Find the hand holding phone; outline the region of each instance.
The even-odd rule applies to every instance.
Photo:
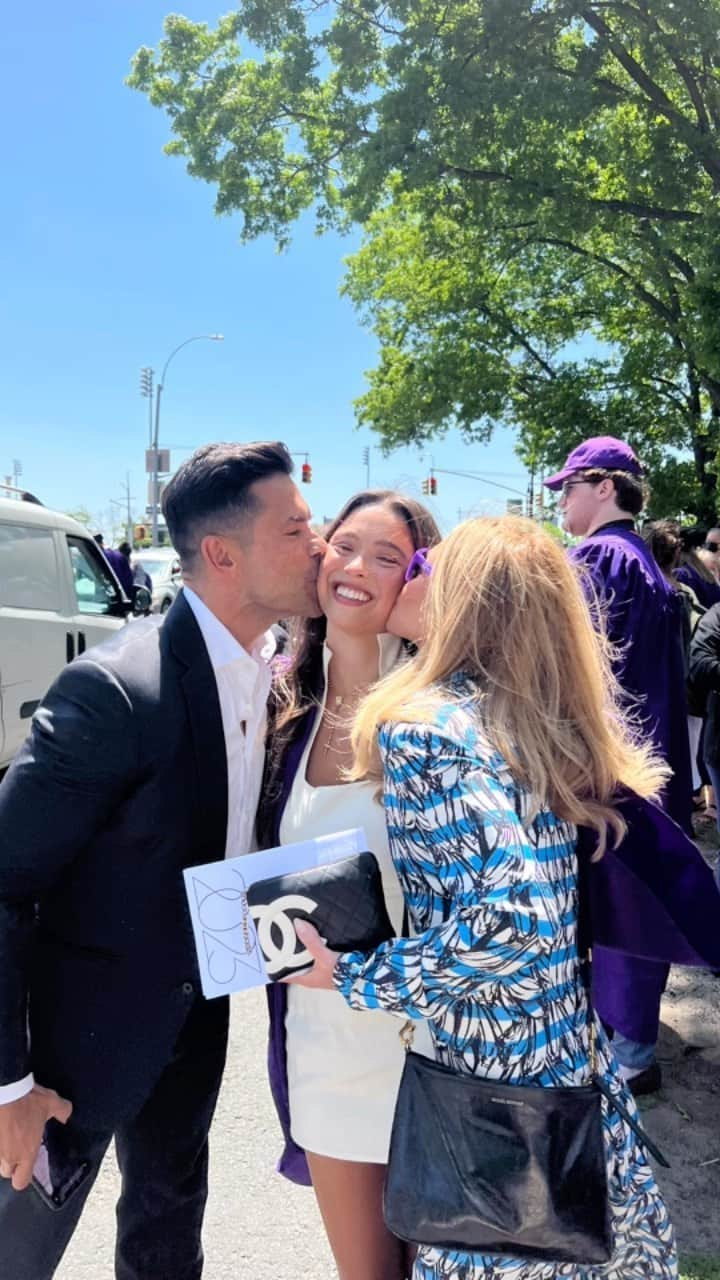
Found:
[[[46,1129],[33,1170],[32,1187],[47,1206],[54,1211],[62,1209],[85,1182],[91,1170],[90,1160],[81,1156],[63,1142],[64,1133],[51,1123]]]
[[[47,1123],[53,1119],[64,1125],[72,1114],[72,1104],[59,1096],[56,1092],[36,1084],[29,1093],[14,1101],[0,1105],[0,1176],[10,1179],[15,1190],[23,1190],[30,1184],[35,1163]]]

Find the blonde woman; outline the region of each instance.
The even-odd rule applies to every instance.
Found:
[[[619,782],[647,797],[659,793],[667,772],[646,750],[633,746],[614,701],[614,686],[573,569],[559,546],[529,521],[509,518],[468,521],[428,554],[432,571],[407,586],[387,624],[408,633],[422,610],[418,659],[389,676],[364,700],[355,723],[355,776],[382,775],[391,852],[418,936],[389,942],[370,955],[331,953],[308,924],[296,927],[316,959],[312,972],[293,981],[340,990],[353,1009],[380,1008],[404,1017],[430,1019],[436,1059],[455,1071],[500,1081],[550,1087],[579,1085],[587,1080],[589,1051],[586,1001],[577,954],[577,825],[595,828],[600,852],[624,827],[612,801]],[[413,1280],[629,1280],[630,1275],[676,1280],[677,1267],[672,1227],[649,1165],[624,1120],[607,1109],[603,1118],[615,1252],[610,1263],[589,1266],[419,1248]],[[599,1071],[630,1111],[635,1105],[620,1081],[606,1040],[598,1026]]]

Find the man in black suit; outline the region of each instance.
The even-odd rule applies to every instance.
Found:
[[[0,787],[0,1276],[5,1280],[50,1280],[75,1227],[100,1163],[113,1135],[122,1177],[116,1256],[117,1280],[198,1280],[202,1271],[201,1227],[207,1190],[207,1139],[224,1065],[228,1000],[203,1000],[183,884],[183,867],[248,851],[260,784],[269,670],[263,634],[280,617],[318,614],[316,583],[320,547],[310,530],[308,508],[291,478],[292,461],[283,444],[207,445],[186,461],[166,488],[163,504],[170,536],[180,556],[186,587],[163,621],[136,622],[63,669],[34,718],[31,734]],[[63,1205],[55,1212],[30,1183],[33,1171]]]

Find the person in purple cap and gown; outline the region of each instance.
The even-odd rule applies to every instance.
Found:
[[[695,593],[702,607],[707,609],[720,602],[720,583],[717,578],[720,567],[720,529],[714,528],[705,533],[700,530],[684,530],[681,535],[686,543],[684,558],[675,571],[676,580],[689,586]]]
[[[648,736],[674,771],[662,799],[666,811],[683,829],[691,831],[692,793],[682,641],[682,605],[641,537],[635,532],[634,521],[645,503],[641,464],[629,445],[611,436],[590,438],[571,452],[562,470],[544,482],[549,489],[561,492],[559,506],[567,532],[585,539],[571,551],[571,557],[583,570],[591,607],[601,604],[608,638],[615,647],[614,673],[642,734]],[[661,1072],[655,1056],[661,998],[667,981],[668,965],[596,947],[594,954],[594,989],[597,1008],[614,1032],[614,1047],[622,1074],[636,1095],[654,1092],[661,1086]]]

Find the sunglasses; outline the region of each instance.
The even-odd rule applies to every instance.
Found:
[[[704,544],[704,549],[711,552],[716,553],[720,550],[720,543],[712,541],[709,541]]]
[[[420,574],[428,576],[432,573],[432,565],[426,558],[429,548],[426,547],[416,550],[409,562],[405,574],[404,580],[407,584]]]
[[[572,488],[588,483],[586,480],[577,480],[563,483],[561,490],[561,497],[567,497]]]

